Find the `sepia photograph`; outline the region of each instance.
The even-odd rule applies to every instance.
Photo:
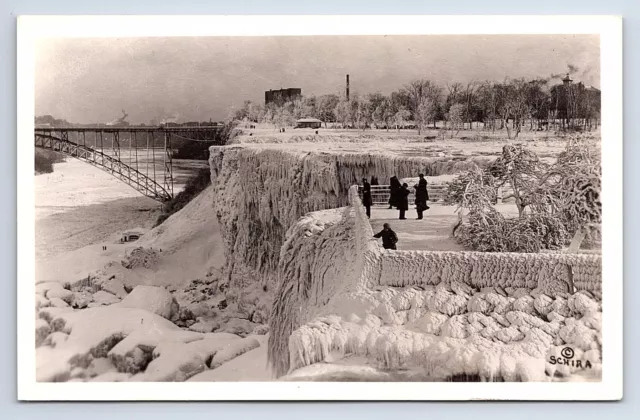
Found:
[[[596,398],[606,385],[621,390],[622,303],[621,231],[615,221],[623,205],[616,184],[621,161],[620,68],[606,20],[573,20],[523,21],[523,32],[488,32],[474,30],[463,22],[444,31],[402,33],[403,18],[389,18],[389,27],[362,18],[352,31],[320,32],[324,18],[273,17],[290,23],[291,33],[274,31],[271,16],[255,17],[266,33],[228,31],[221,16],[214,32],[160,32],[155,22],[141,19],[137,28],[117,29],[117,17],[102,17],[92,29],[89,17],[65,18],[87,23],[73,32],[63,17],[19,21],[30,49],[20,57],[19,142],[19,163],[19,215],[29,230],[19,234],[19,285],[20,385],[36,387],[27,393],[34,399],[55,397],[65,382],[84,392],[66,398],[109,399],[109,394],[96,396],[99,383],[130,399],[150,382],[179,383],[168,390],[203,388],[197,399],[323,399],[333,395],[292,390],[320,384],[346,393],[335,399],[468,399],[475,395],[497,399]],[[278,396],[242,391],[245,382],[252,390],[283,389]],[[365,395],[365,383],[388,388]],[[393,391],[395,387],[417,387],[412,394]],[[570,386],[582,386],[592,391],[572,394]],[[406,28],[421,27],[414,18]]]

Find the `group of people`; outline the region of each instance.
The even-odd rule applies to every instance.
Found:
[[[409,208],[409,199],[410,191],[407,183],[401,184],[397,177],[393,176],[390,180],[390,188],[389,209],[396,207],[399,211],[399,220],[406,220],[405,213]],[[415,193],[415,202],[418,220],[423,219],[423,212],[430,208],[427,204],[429,197],[427,189],[427,182],[423,174],[419,174],[419,179],[418,184],[414,185]],[[362,201],[366,211],[367,217],[370,217],[372,204],[371,185],[366,179],[363,179],[363,196]]]
[[[390,188],[389,209],[396,207],[399,211],[399,220],[406,220],[405,213],[409,207],[408,199],[410,192],[407,183],[401,184],[397,177],[393,176],[390,180]],[[413,187],[415,190],[415,202],[418,220],[423,219],[423,212],[430,208],[427,204],[429,197],[427,187],[427,182],[423,174],[419,174],[419,182]],[[382,230],[373,236],[376,238],[382,238],[383,249],[390,249],[395,250],[398,239],[397,234],[393,231],[388,223],[384,223]],[[366,179],[363,179],[363,198],[362,202],[365,207],[367,216],[370,217],[370,209],[372,204],[371,185]]]

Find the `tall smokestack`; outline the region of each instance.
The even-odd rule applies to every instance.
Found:
[[[349,76],[347,73],[346,78],[346,99],[349,100]]]

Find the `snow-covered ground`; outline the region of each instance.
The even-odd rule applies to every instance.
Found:
[[[364,175],[412,177],[424,167],[448,177],[459,168],[456,163],[498,153],[498,142],[480,142],[475,154],[468,154],[461,139],[441,144],[398,138],[381,141],[351,133],[333,140],[297,137],[308,134],[296,132],[275,145],[255,136],[239,147],[212,149],[211,163],[214,185],[136,243],[118,244],[118,232],[125,227],[147,227],[154,220],[153,203],[132,203],[139,199],[117,190],[129,186],[113,184],[96,173],[87,186],[85,172],[98,169],[82,167],[73,178],[77,189],[62,193],[41,181],[40,224],[42,233],[55,232],[45,245],[75,243],[77,250],[38,260],[36,306],[37,310],[38,372],[40,380],[184,380],[199,381],[272,380],[266,360],[291,358],[291,368],[302,368],[284,379],[317,379],[407,380],[385,370],[426,365],[418,381],[465,372],[510,380],[544,380],[545,365],[538,366],[548,350],[567,343],[595,363],[601,362],[597,338],[600,331],[600,298],[589,293],[549,297],[535,289],[472,288],[458,283],[393,287],[380,280],[373,290],[368,276],[381,267],[370,251],[375,245],[371,231],[389,219],[401,238],[401,249],[459,250],[448,237],[448,229],[455,220],[454,209],[433,204],[423,220],[397,221],[397,211],[374,208],[370,225],[363,215],[363,209],[349,204],[345,190]],[[482,358],[484,348],[498,355],[504,350],[504,358]],[[96,184],[100,197],[91,203],[92,186]],[[432,370],[434,363],[443,365],[441,371]],[[361,228],[354,228],[354,213]],[[500,313],[493,307],[504,302]]]

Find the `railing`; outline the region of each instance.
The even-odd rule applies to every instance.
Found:
[[[390,194],[390,185],[371,185],[372,205],[388,205]],[[429,201],[433,202],[442,201],[446,192],[447,186],[444,184],[430,184],[427,188],[429,196]],[[410,194],[408,198],[410,204],[415,200],[415,189],[409,186]],[[362,197],[362,187],[359,187],[358,192],[361,199]]]

